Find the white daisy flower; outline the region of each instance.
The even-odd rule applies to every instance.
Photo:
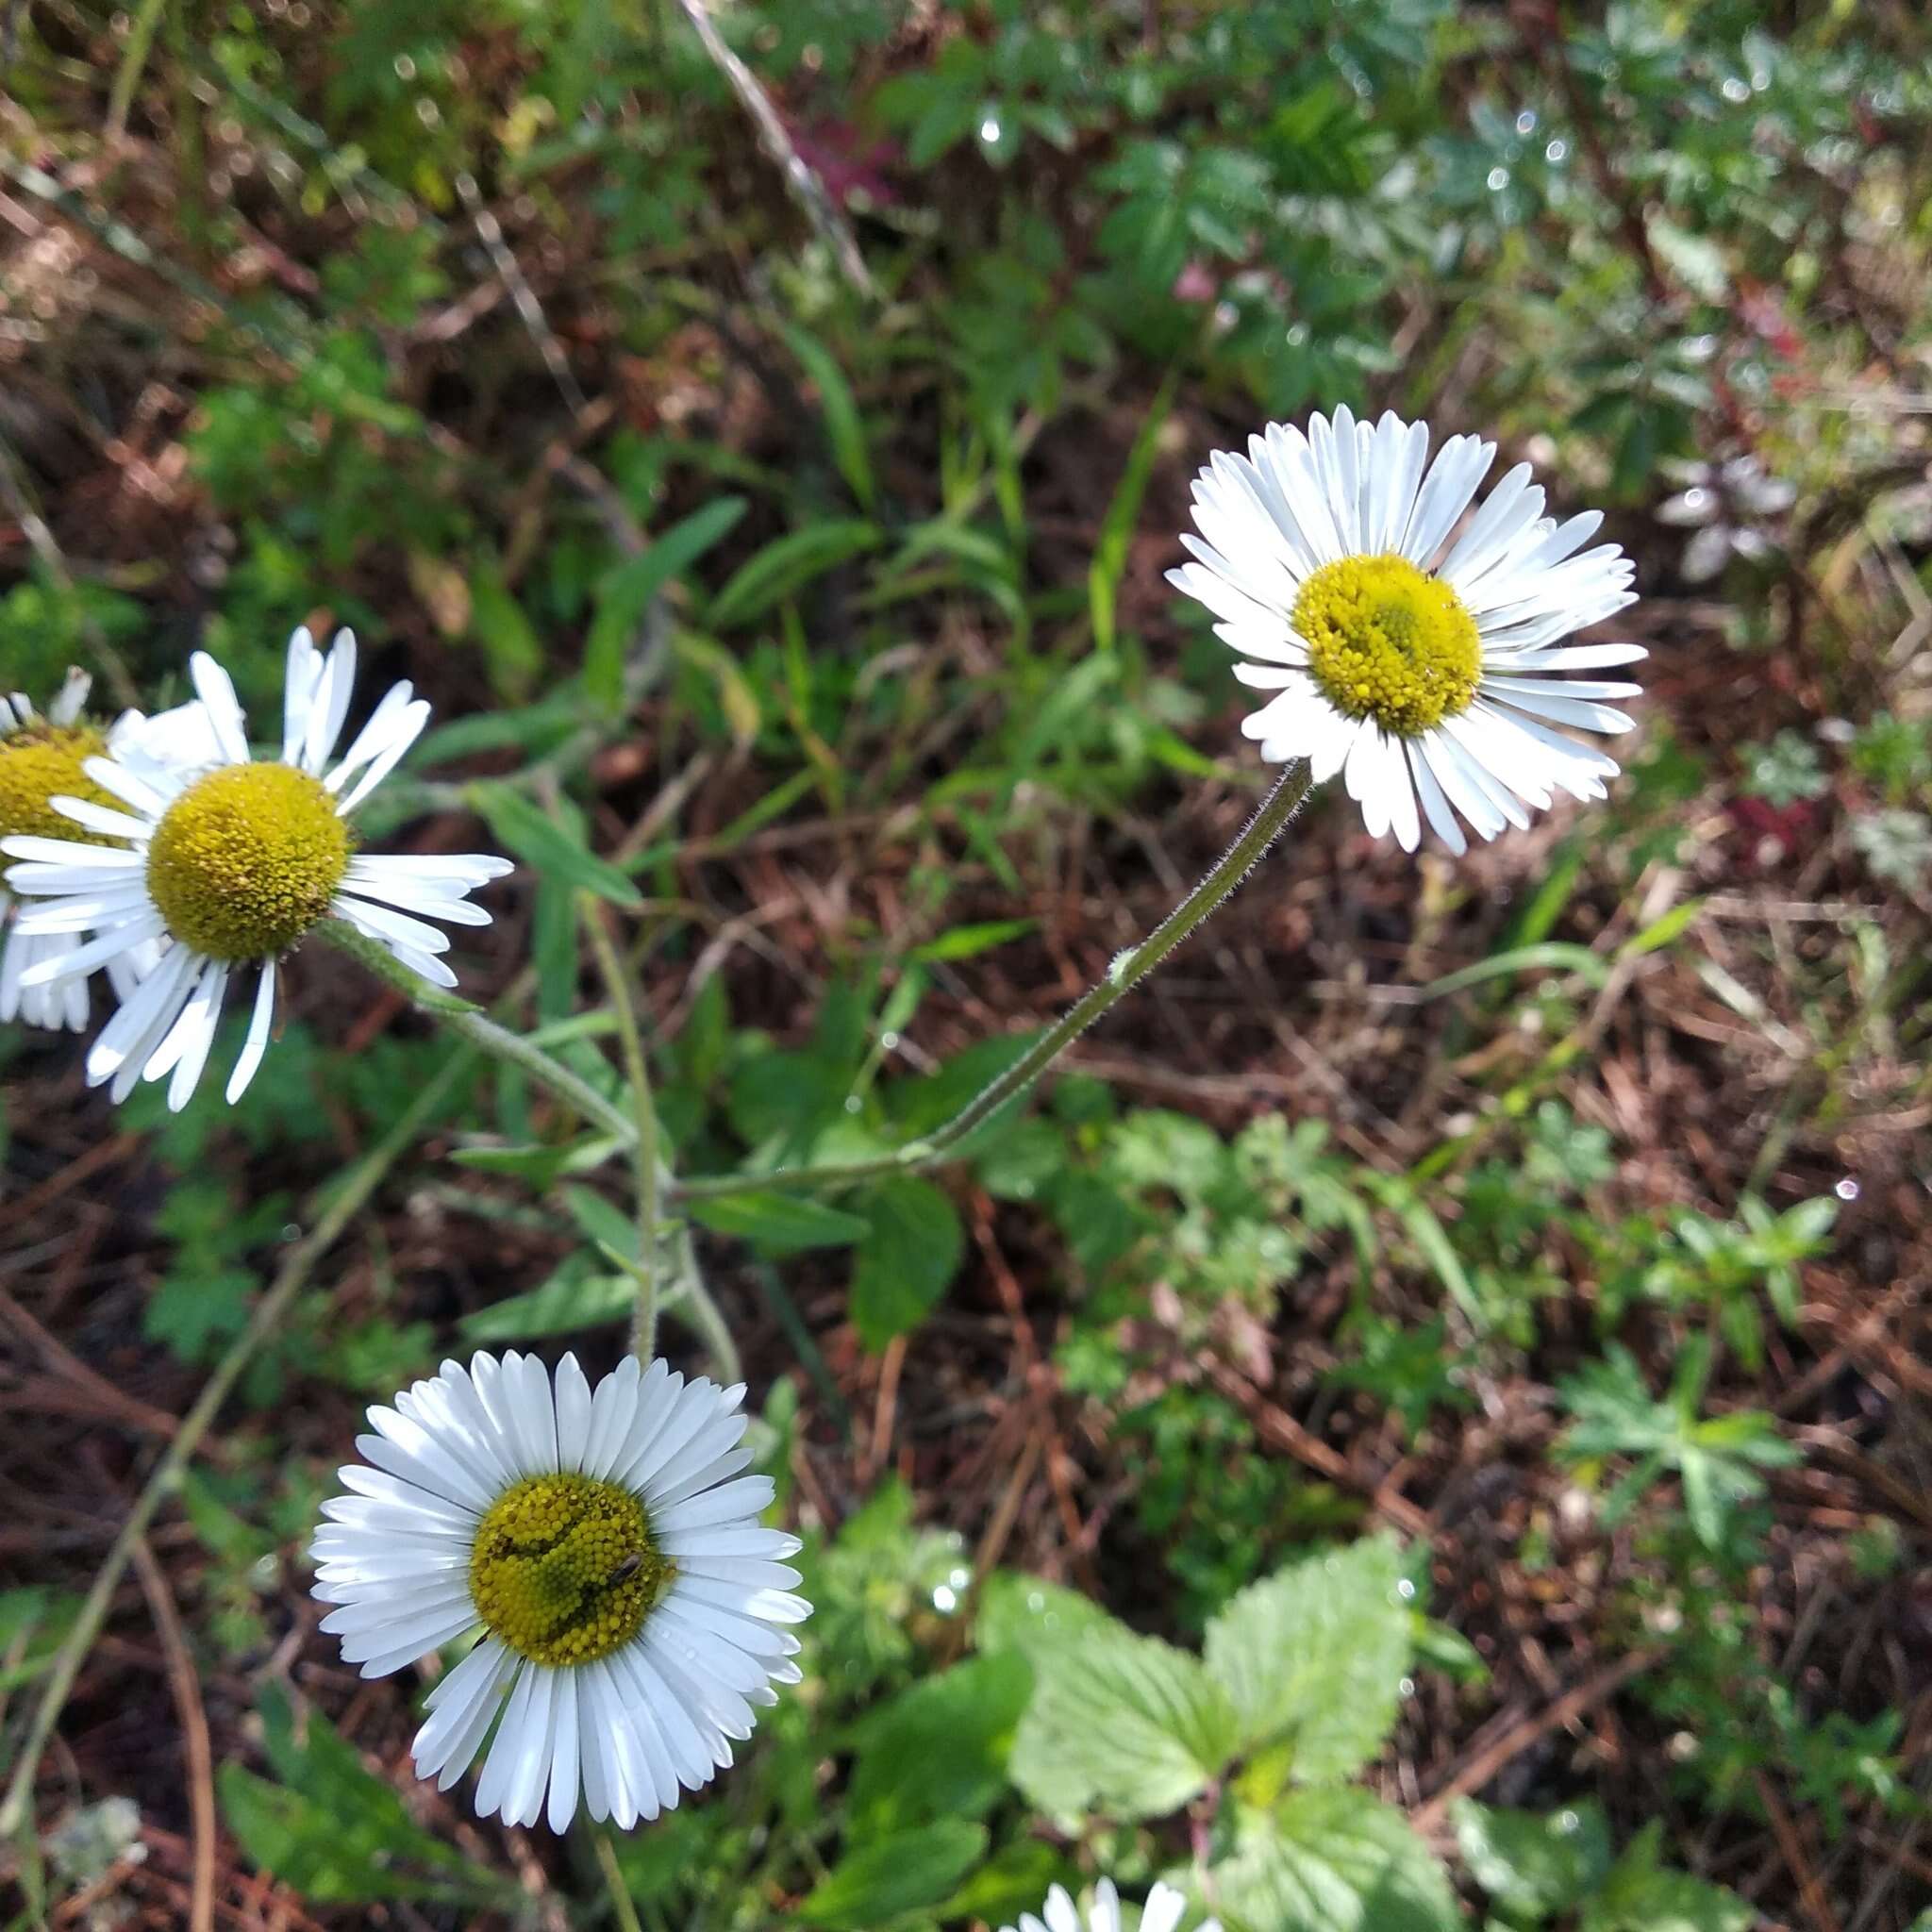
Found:
[[[0,694],[0,836],[75,837],[72,824],[56,809],[55,800],[72,794],[107,808],[114,802],[87,777],[83,764],[92,757],[135,753],[167,763],[193,763],[213,754],[213,741],[206,712],[198,701],[150,717],[130,709],[108,726],[89,719],[84,709],[92,680],[75,668],[42,715],[24,693]],[[84,941],[80,931],[29,932],[8,919],[13,896],[0,888],[0,1023],[21,1018],[33,1026],[81,1030],[87,1022],[87,972],[44,978],[33,969],[62,959]],[[158,954],[151,945],[108,959],[107,969],[118,997],[125,998]]]
[[[1110,1880],[1102,1880],[1095,1889],[1092,1909],[1084,1920],[1067,1890],[1057,1885],[1051,1889],[1040,1916],[1022,1914],[1018,1932],[1121,1932],[1123,1923],[1117,1891]],[[1149,1894],[1139,1923],[1140,1932],[1174,1932],[1185,1913],[1187,1901],[1181,1892],[1162,1883],[1156,1883]],[[1218,1921],[1205,1921],[1196,1932],[1220,1932]],[[1014,1927],[1005,1927],[1002,1932],[1016,1932]]]
[[[326,1502],[314,1541],[318,1599],[340,1606],[322,1621],[365,1678],[388,1674],[480,1624],[483,1640],[431,1690],[412,1751],[417,1774],[448,1790],[477,1756],[500,1712],[475,1795],[479,1813],[563,1831],[578,1805],[627,1830],[709,1782],[756,1724],[755,1707],[776,1703],[774,1685],[799,1682],[791,1626],[810,1613],[787,1563],[799,1540],[758,1522],[775,1493],[770,1477],[745,1475],[743,1385],[725,1389],[628,1357],[592,1391],[573,1355],[565,1355],[553,1383],[540,1360],[509,1352],[501,1360],[482,1352],[367,1411],[375,1433],[357,1439],[366,1462],[340,1470],[351,1494]]]
[[[330,763],[349,708],[356,658],[354,635],[342,630],[325,658],[300,628],[289,645],[281,757],[254,760],[230,677],[207,653],[191,658],[191,675],[212,734],[212,757],[190,766],[162,762],[144,741],[83,759],[85,775],[113,799],[55,796],[51,806],[83,830],[0,838],[0,850],[20,860],[6,876],[14,892],[47,902],[19,914],[23,935],[96,935],[21,972],[23,988],[47,986],[154,945],[159,956],[96,1040],[86,1063],[91,1085],[109,1081],[117,1102],[140,1080],[171,1075],[167,1105],[177,1111],[191,1097],[208,1059],[230,984],[257,974],[248,1036],[226,1086],[234,1102],[253,1078],[269,1041],[278,959],[324,917],[341,917],[424,977],[448,987],[456,978],[440,957],[451,943],[437,923],[482,925],[491,918],[467,893],[513,869],[506,859],[480,855],[376,856],[360,854],[348,819],[420,735],[431,708],[405,682],[391,688],[342,757]],[[125,844],[75,842],[89,836]]]
[[[1270,761],[1307,758],[1315,783],[1341,774],[1372,836],[1392,832],[1407,851],[1420,843],[1420,813],[1455,852],[1467,849],[1457,813],[1487,839],[1550,804],[1554,789],[1597,800],[1616,761],[1558,733],[1554,724],[1614,735],[1632,727],[1632,718],[1605,701],[1637,694],[1634,683],[1573,680],[1549,674],[1625,664],[1647,655],[1627,641],[1561,646],[1559,640],[1634,603],[1631,565],[1615,543],[1582,549],[1603,520],[1596,511],[1556,522],[1526,463],[1510,470],[1451,542],[1451,535],[1491,466],[1496,446],[1469,435],[1449,438],[1427,467],[1428,427],[1386,414],[1373,426],[1343,408],[1301,429],[1276,423],[1250,440],[1247,457],[1217,452],[1192,486],[1197,536],[1181,538],[1195,560],[1169,573],[1170,581],[1216,613],[1216,633],[1242,657],[1236,676],[1275,695],[1241,725]]]

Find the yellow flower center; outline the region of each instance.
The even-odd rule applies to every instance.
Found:
[[[119,810],[119,802],[96,785],[85,773],[84,760],[106,752],[104,734],[90,725],[54,726],[34,722],[0,739],[0,837],[34,836],[91,844],[116,844],[109,836],[91,831],[53,808],[49,801],[56,796],[69,796]]]
[[[1470,706],[1479,685],[1482,657],[1477,625],[1453,589],[1395,554],[1346,558],[1322,566],[1302,586],[1291,616],[1294,628],[1309,648],[1310,672],[1335,707],[1351,718],[1373,717],[1387,732],[1403,737],[1418,736]]]
[[[348,866],[352,837],[336,810],[335,801],[317,779],[279,761],[224,766],[194,781],[169,808],[150,842],[146,875],[149,893],[175,938],[215,960],[233,962],[269,958],[284,952],[325,915]]]
[[[641,1503],[619,1484],[576,1473],[525,1478],[504,1492],[481,1519],[468,1570],[472,1599],[483,1623],[519,1655],[542,1666],[581,1665],[608,1656],[634,1639],[675,1573],[675,1566],[657,1550]]]

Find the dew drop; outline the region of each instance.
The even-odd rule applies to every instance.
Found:
[[[978,131],[982,142],[990,146],[997,144],[1002,135],[1002,125],[997,116],[990,114],[982,119]]]
[[[956,1607],[958,1600],[956,1591],[948,1585],[942,1584],[933,1590],[932,1600],[935,1607],[941,1613],[950,1614]]]
[[[1399,1680],[1398,1690],[1400,1696],[1406,1698],[1413,1695],[1416,1688],[1414,1680],[1406,1675]]]
[[[1744,79],[1735,76],[1727,78],[1723,84],[1722,92],[1726,100],[1735,104],[1740,104],[1749,99],[1751,92],[1750,84]]]
[[[889,1053],[897,1050],[901,1042],[901,1037],[896,1031],[889,1030],[880,1035],[880,1045],[882,1050]]]
[[[1848,1175],[1842,1178],[1835,1185],[1834,1191],[1838,1198],[1847,1203],[1856,1201],[1859,1198],[1861,1191],[1860,1184],[1857,1178]]]
[[[1555,139],[1548,142],[1545,151],[1546,159],[1553,165],[1559,165],[1566,159],[1568,153],[1568,143],[1560,139]]]
[[[1487,177],[1487,186],[1492,192],[1500,192],[1507,186],[1509,179],[1509,171],[1500,165],[1491,169]]]
[[[1300,322],[1291,325],[1286,333],[1286,339],[1290,347],[1298,348],[1306,344],[1308,339],[1309,333],[1307,326]]]
[[[846,1097],[843,1104],[844,1111],[848,1114],[857,1114],[861,1110],[862,1103],[858,1095],[853,1094]]]
[[[1517,134],[1525,136],[1533,132],[1537,125],[1538,117],[1534,110],[1523,109],[1516,118],[1515,125]]]
[[[413,79],[418,72],[416,63],[412,57],[406,53],[400,53],[393,59],[393,69],[396,76],[406,82]]]

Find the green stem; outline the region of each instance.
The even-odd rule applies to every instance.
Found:
[[[603,1828],[594,1828],[591,1834],[595,1854],[615,1917],[622,1932],[642,1932],[636,1907],[618,1864],[610,1834]]]
[[[774,1189],[794,1191],[843,1186],[888,1174],[920,1172],[941,1163],[967,1136],[1030,1086],[1074,1040],[1177,949],[1234,891],[1285,827],[1310,790],[1309,767],[1305,760],[1286,768],[1241,834],[1174,910],[1141,943],[1116,956],[1106,975],[1005,1072],[928,1138],[908,1143],[889,1155],[865,1160],[672,1181],[669,1191],[674,1203]]]
[[[601,903],[591,894],[579,894],[580,915],[608,996],[619,1035],[622,1057],[632,1091],[637,1124],[633,1153],[639,1257],[637,1303],[633,1321],[632,1352],[647,1366],[655,1354],[658,1305],[658,1251],[660,1171],[658,1126],[646,1061],[624,965],[608,926]]]
[[[134,95],[141,81],[166,0],[143,0],[134,18],[111,90],[102,144],[111,157],[124,139]]]
[[[627,1147],[635,1142],[637,1123],[578,1075],[525,1038],[495,1023],[476,1005],[429,983],[398,959],[386,947],[340,920],[328,919],[317,925],[315,933],[346,953],[404,995],[419,1009],[431,1013],[484,1053],[519,1068],[571,1106],[581,1118],[618,1137]]]
[[[388,1170],[437,1109],[471,1058],[459,1052],[429,1081],[385,1137],[353,1169],[306,1237],[289,1254],[241,1335],[231,1343],[160,1456],[96,1574],[88,1594],[51,1665],[0,1813],[0,1838],[11,1838],[25,1824],[39,1763],[87,1654],[102,1627],[119,1583],[161,1503],[178,1487],[187,1465],[243,1369],[279,1325],[319,1261],[362,1208]]]

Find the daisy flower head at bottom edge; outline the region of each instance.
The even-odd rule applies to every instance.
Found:
[[[341,918],[426,980],[453,987],[444,924],[488,925],[491,916],[467,895],[513,869],[508,860],[485,855],[369,855],[359,851],[350,818],[419,737],[431,709],[406,682],[391,688],[340,758],[335,753],[350,707],[357,657],[354,634],[342,630],[325,657],[301,628],[289,645],[281,757],[255,759],[229,675],[205,652],[191,657],[190,673],[214,740],[213,758],[189,767],[165,763],[137,748],[85,759],[84,772],[108,801],[65,796],[52,802],[71,824],[64,835],[0,839],[0,850],[20,860],[6,875],[13,891],[42,902],[20,914],[20,930],[30,935],[92,931],[95,938],[22,973],[22,985],[44,984],[150,946],[159,958],[103,1029],[87,1057],[88,1078],[121,1102],[139,1080],[169,1077],[168,1107],[178,1111],[193,1092],[208,1058],[232,980],[239,991],[255,974],[249,1026],[225,1091],[232,1104],[251,1082],[269,1042],[278,960],[324,918]]]
[[[151,717],[130,708],[109,724],[86,713],[92,679],[75,668],[42,712],[24,693],[0,693],[0,838],[37,836],[66,841],[81,836],[54,802],[72,794],[110,808],[115,801],[89,779],[84,764],[94,756],[142,755],[163,763],[193,764],[214,755],[211,731],[198,700]],[[40,969],[56,968],[85,941],[82,930],[34,932],[7,917],[15,905],[0,867],[0,1023],[21,1018],[31,1026],[78,1031],[85,1027],[89,1008],[86,972],[54,974]],[[152,942],[108,958],[105,965],[117,998],[125,999],[158,956]]]
[[[1455,853],[1468,849],[1458,816],[1487,840],[1550,805],[1557,789],[1582,800],[1602,799],[1617,761],[1554,727],[1619,735],[1635,722],[1607,701],[1637,695],[1639,685],[1550,675],[1633,663],[1648,654],[1633,642],[1562,644],[1560,640],[1633,604],[1633,567],[1614,542],[1584,548],[1603,521],[1597,511],[1553,519],[1525,462],[1509,471],[1457,532],[1496,451],[1475,436],[1451,436],[1428,462],[1429,428],[1386,413],[1372,426],[1343,408],[1301,428],[1276,423],[1250,440],[1246,456],[1219,451],[1193,483],[1195,534],[1181,537],[1193,560],[1169,573],[1169,581],[1214,613],[1216,634],[1240,656],[1238,679],[1274,695],[1241,724],[1271,763],[1306,758],[1316,784],[1340,774],[1370,833],[1416,850],[1424,818]]]
[[[535,1357],[479,1353],[370,1409],[358,1462],[339,1472],[348,1493],[326,1502],[313,1543],[317,1598],[335,1607],[321,1623],[365,1678],[388,1674],[481,1625],[482,1640],[432,1688],[412,1752],[416,1773],[447,1790],[489,1743],[475,1800],[481,1815],[563,1831],[578,1807],[626,1830],[710,1782],[782,1685],[800,1681],[792,1626],[810,1614],[788,1562],[800,1540],[758,1522],[775,1493],[771,1477],[747,1474],[742,1384],[728,1389],[627,1357],[592,1391],[572,1354],[551,1374]]]
[[[1051,1888],[1041,1915],[1022,1914],[1018,1932],[1122,1932],[1121,1906],[1116,1889],[1110,1880],[1103,1880],[1096,1886],[1091,1911],[1084,1921],[1074,1900],[1060,1885]],[[1139,1932],[1175,1932],[1188,1907],[1183,1893],[1158,1881],[1151,1890],[1141,1916]],[[1195,1932],[1222,1932],[1217,1921],[1205,1920]],[[1010,1925],[1002,1932],[1017,1932]]]

